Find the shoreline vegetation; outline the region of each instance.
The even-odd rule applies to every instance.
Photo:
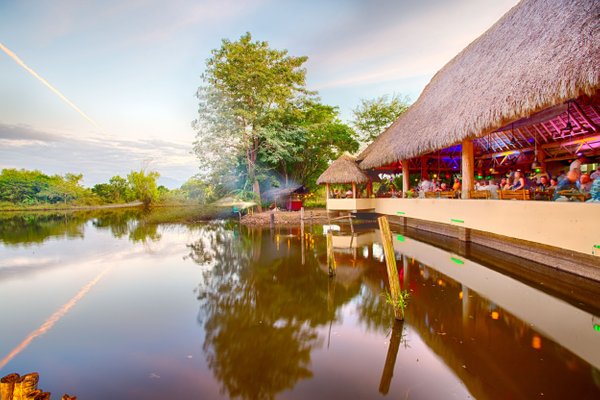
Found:
[[[13,214],[17,215],[21,213],[40,213],[94,211],[129,209],[139,209],[142,214],[141,220],[147,224],[190,224],[222,219],[232,219],[239,220],[241,224],[248,226],[270,226],[270,215],[274,213],[274,221],[276,226],[287,225],[300,225],[300,212],[282,210],[258,212],[243,215],[240,219],[238,214],[232,212],[231,207],[225,207],[214,204],[207,205],[178,203],[168,204],[155,204],[145,208],[143,203],[139,201],[128,203],[86,206],[57,204],[55,206],[47,204],[15,206],[6,209],[0,208],[0,213]],[[328,223],[327,209],[323,208],[307,208],[305,212],[305,224],[313,224]]]

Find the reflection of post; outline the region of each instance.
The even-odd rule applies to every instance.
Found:
[[[336,264],[333,250],[332,233],[328,231],[327,236],[327,260],[328,266],[329,276],[334,276],[336,272]]]
[[[390,385],[392,379],[398,352],[401,341],[403,328],[403,321],[395,320],[392,329],[388,350],[383,371],[380,382],[379,392],[385,395],[389,392]]]
[[[382,243],[384,250],[388,278],[391,294],[393,300],[399,299],[401,295],[401,291],[395,256],[389,224],[387,217],[383,216],[378,218]],[[396,319],[402,320],[404,318],[401,308],[394,306],[394,311]]]
[[[327,348],[329,349],[330,343],[331,332],[332,324],[335,314],[335,310],[334,303],[335,296],[336,280],[328,280],[328,300],[327,302],[328,316],[330,319]],[[333,311],[333,315],[331,315],[332,309]]]
[[[402,256],[403,268],[403,281],[404,287],[405,289],[410,286],[409,285],[409,268],[408,257],[405,255]]]
[[[301,264],[304,265],[305,265],[305,234],[304,223],[302,219],[301,228]],[[303,211],[303,207],[301,210]]]
[[[470,308],[469,294],[469,290],[467,286],[463,285],[462,286],[462,292],[461,290],[462,298],[462,321],[464,327],[468,324]]]

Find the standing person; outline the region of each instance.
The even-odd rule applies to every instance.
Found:
[[[575,171],[577,174],[578,179],[581,175],[581,166],[585,161],[585,157],[581,155],[579,157],[570,164],[569,171]]]

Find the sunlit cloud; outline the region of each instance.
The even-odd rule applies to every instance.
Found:
[[[34,339],[50,331],[56,323],[70,311],[108,272],[113,266],[109,266],[102,271],[92,280],[80,289],[78,293],[54,313],[39,327],[33,331],[6,356],[0,360],[0,370],[9,363],[12,359],[29,346]]]
[[[71,101],[63,94],[35,71],[31,68],[23,61],[12,51],[0,42],[0,49],[5,53],[14,61],[20,66],[28,72],[49,89],[63,101],[90,123],[95,127],[101,131],[103,130],[98,123],[97,123],[77,106]]]

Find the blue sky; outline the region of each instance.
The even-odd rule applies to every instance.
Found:
[[[238,1],[222,0],[125,0],[84,1],[72,0],[16,1],[0,0],[0,42],[98,124],[98,128],[69,106],[4,52],[0,51],[0,168],[40,169],[48,173],[82,172],[87,186],[106,181],[113,175],[144,167],[160,171],[162,183],[174,188],[198,171],[198,163],[190,152],[195,134],[190,125],[196,114],[197,103],[194,95],[211,49],[219,47],[223,38],[235,40],[248,30],[255,39],[268,41],[272,47],[288,49],[291,55],[308,55],[307,78],[309,88],[318,90],[324,103],[339,106],[342,118],[348,122],[360,99],[395,93],[410,96],[414,101],[434,73],[516,4],[517,0],[456,0],[384,1],[330,0],[313,1],[253,0]]]

